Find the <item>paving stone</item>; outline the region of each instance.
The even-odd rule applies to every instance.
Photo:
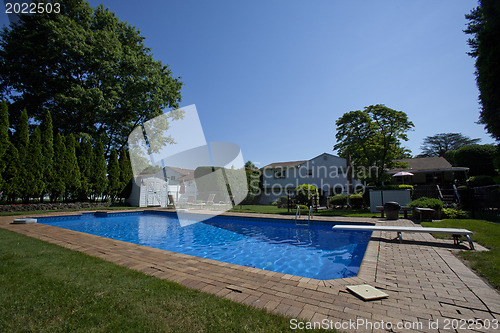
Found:
[[[123,266],[238,302],[277,313],[319,322],[324,319],[346,321],[361,318],[380,321],[419,321],[427,325],[438,320],[441,324],[445,318],[461,320],[466,317],[500,319],[500,296],[457,258],[450,249],[449,241],[435,239],[429,234],[406,234],[402,244],[392,240],[395,233],[374,232],[370,241],[357,277],[329,280],[318,280],[215,261],[105,238],[40,224],[20,225],[11,225],[13,217],[0,217],[0,227],[104,259]],[[372,302],[365,302],[345,291],[345,286],[366,283],[385,291],[389,298]],[[364,218],[337,218],[319,217],[316,219],[327,221],[332,219],[345,222],[375,222],[380,225],[415,226],[410,220],[381,221]],[[440,332],[444,330],[425,327],[421,332]],[[77,212],[64,213],[48,213],[47,215],[73,215]],[[497,313],[490,314],[488,309]],[[272,218],[290,218],[281,216]],[[234,213],[239,216],[249,216]]]

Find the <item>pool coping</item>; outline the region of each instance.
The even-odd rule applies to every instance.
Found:
[[[382,320],[394,322],[405,322],[416,321],[428,323],[445,318],[456,318],[459,311],[484,320],[500,319],[500,298],[497,293],[472,272],[451,253],[445,241],[436,240],[428,234],[409,235],[403,244],[391,241],[390,233],[374,232],[369,242],[362,262],[356,277],[330,280],[320,280],[279,273],[171,252],[42,224],[10,224],[14,218],[44,216],[74,215],[93,211],[42,213],[0,217],[0,227],[107,260],[138,271],[255,307],[312,322],[330,320],[335,323],[354,321],[361,319],[374,322]],[[390,293],[389,298],[383,300],[364,302],[346,291],[345,286],[366,283]],[[401,225],[414,225],[409,219],[390,222],[370,218],[327,217],[313,216],[316,221],[396,224]],[[227,216],[251,217],[294,220],[294,216],[286,215],[231,213],[221,214]],[[110,213],[142,211],[147,209],[110,211]],[[409,257],[409,261],[410,269],[406,269],[403,263]],[[420,266],[412,264],[416,257]],[[175,211],[155,208],[150,210]],[[434,245],[426,247],[426,242]],[[352,331],[348,326],[344,331]]]

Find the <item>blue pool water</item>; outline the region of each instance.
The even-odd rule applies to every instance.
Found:
[[[97,217],[90,213],[76,216],[52,217],[40,217],[37,222],[54,226],[161,249],[240,265],[316,279],[331,279],[353,277],[357,274],[372,232],[362,231],[348,231],[332,230],[333,223],[312,224],[308,226],[295,225],[293,221],[265,219],[217,216],[202,222],[181,227],[175,213],[147,211],[130,213],[111,213],[106,217]]]

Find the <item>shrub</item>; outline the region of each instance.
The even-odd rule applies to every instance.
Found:
[[[314,196],[318,197],[318,191],[317,189],[314,185],[304,184],[295,188],[295,197],[298,204],[308,205],[312,205],[312,200]]]
[[[403,184],[399,185],[385,185],[380,187],[376,187],[375,190],[399,190],[408,189],[413,190],[413,185],[408,185]]]
[[[288,206],[288,197],[286,196],[281,196],[280,198],[276,200],[278,208],[287,208]],[[293,201],[291,197],[290,200],[291,205]]]
[[[496,174],[494,165],[494,161],[496,150],[496,146],[489,144],[483,145],[470,145],[464,146],[455,151],[454,161],[456,164],[456,166],[465,167],[470,167],[469,175],[473,176],[482,175],[486,175],[495,176]]]
[[[354,194],[350,196],[350,201],[353,208],[358,209],[362,208],[363,204],[363,196],[359,194]]]
[[[495,183],[493,177],[486,175],[479,175],[481,176],[476,176],[470,177],[467,181],[468,186],[473,187],[478,187],[483,186],[494,185]]]
[[[448,208],[444,208],[442,212],[444,218],[453,219],[465,219],[469,218],[469,216],[467,212],[460,209]]]
[[[336,195],[330,198],[330,205],[333,206],[341,206],[342,208],[347,205],[347,202],[348,196],[343,194],[339,194],[341,195]]]
[[[409,207],[414,208],[418,207],[421,208],[431,208],[436,210],[437,211],[442,209],[443,207],[443,202],[437,199],[433,198],[425,197],[421,197],[421,198],[411,201],[408,205]]]

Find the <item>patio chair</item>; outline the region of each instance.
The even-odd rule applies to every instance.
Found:
[[[223,201],[218,201],[220,202],[216,203],[213,204],[214,208],[215,209],[219,210],[220,209],[232,208],[232,202],[230,198],[227,198],[227,199]]]
[[[185,203],[185,206],[189,207],[190,206],[195,206],[200,204],[196,204],[195,200],[195,196],[193,195],[189,195]]]
[[[201,203],[202,206],[208,206],[213,207],[214,205],[214,201],[216,194],[212,193],[210,194],[209,195],[207,201]]]
[[[167,207],[170,206],[175,206],[176,203],[175,202],[173,195],[169,194],[168,195],[168,202]]]

